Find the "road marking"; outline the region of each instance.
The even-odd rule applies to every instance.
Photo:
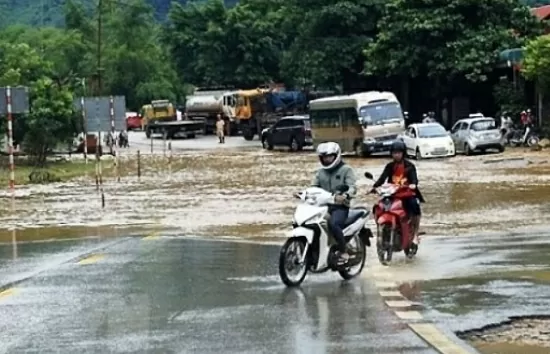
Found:
[[[400,291],[381,291],[379,292],[382,297],[395,297],[404,298]]]
[[[470,354],[471,352],[461,347],[452,341],[442,332],[436,328],[433,324],[422,323],[420,324],[409,324],[409,327],[419,336],[438,351],[443,354]]]
[[[143,240],[151,240],[158,239],[160,236],[160,232],[154,232],[150,234],[142,239]]]
[[[375,284],[377,288],[397,288],[398,286],[398,284],[394,282],[392,282],[376,281]]]
[[[385,301],[386,305],[391,308],[403,308],[410,307],[414,304],[413,303],[407,300],[399,300],[397,301]]]
[[[97,262],[105,258],[105,256],[100,254],[95,254],[97,255],[92,255],[81,260],[77,262],[77,264],[84,265],[92,264]]]
[[[16,293],[16,289],[14,288],[10,288],[6,290],[0,292],[0,299],[2,299],[10,296],[15,294]]]
[[[395,313],[400,319],[407,320],[422,320],[423,318],[422,314],[420,312],[416,311],[395,311]]]

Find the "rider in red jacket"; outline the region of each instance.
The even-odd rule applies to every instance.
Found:
[[[402,186],[409,186],[397,192],[395,196],[402,200],[403,206],[411,220],[411,225],[414,231],[414,237],[413,242],[418,245],[419,239],[419,231],[421,212],[420,203],[425,201],[418,188],[418,179],[415,165],[405,158],[406,148],[405,144],[401,141],[395,141],[392,145],[390,150],[393,161],[387,164],[379,178],[373,185],[373,190],[387,182]]]

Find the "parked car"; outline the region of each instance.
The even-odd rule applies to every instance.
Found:
[[[283,117],[275,124],[263,130],[261,134],[261,139],[264,149],[271,150],[277,146],[285,146],[289,147],[291,151],[297,151],[301,150],[306,146],[312,146],[311,126],[309,116],[305,115],[296,115]]]
[[[134,130],[138,130],[142,129],[142,118],[138,113],[134,112],[127,112],[126,115],[126,123],[127,131]]]
[[[458,120],[451,130],[451,136],[455,145],[456,151],[469,155],[476,151],[484,152],[487,150],[493,149],[502,152],[505,150],[504,143],[498,126],[494,118],[484,116],[479,114],[471,114],[470,117]]]
[[[438,123],[418,123],[409,125],[409,126],[402,138],[407,148],[407,155],[416,157],[416,159],[451,156],[455,156],[455,147],[452,139],[443,126]]]

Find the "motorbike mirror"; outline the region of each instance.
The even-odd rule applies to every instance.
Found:
[[[369,172],[365,172],[364,175],[367,179],[372,180],[374,179],[374,176]]]

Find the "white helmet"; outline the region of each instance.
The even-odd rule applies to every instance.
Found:
[[[326,142],[318,145],[317,149],[317,153],[319,157],[320,162],[323,169],[329,170],[340,164],[341,160],[341,149],[338,143],[332,142]],[[323,156],[327,156],[329,155],[334,155],[335,157],[334,161],[327,165],[323,162]]]

